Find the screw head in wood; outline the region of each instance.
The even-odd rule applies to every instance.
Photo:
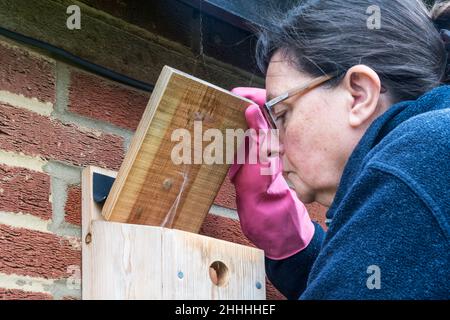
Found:
[[[138,207],[136,210],[135,217],[135,219],[139,220],[141,217],[143,210],[143,208],[142,207]]]
[[[197,121],[203,121],[205,117],[205,116],[202,112],[198,112],[198,111],[194,113],[194,120]]]
[[[88,233],[85,238],[85,242],[86,244],[90,244],[92,240],[92,238],[91,233]]]
[[[169,190],[172,186],[173,184],[173,180],[169,178],[165,179],[163,183],[163,187],[165,190]]]

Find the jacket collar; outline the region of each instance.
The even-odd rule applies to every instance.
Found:
[[[388,134],[405,121],[413,117],[426,112],[447,108],[450,108],[450,86],[440,86],[428,92],[416,100],[404,101],[391,106],[386,112],[376,119],[368,129],[351,155],[344,169],[342,177],[334,200],[327,213],[327,225],[331,222],[336,208],[340,203],[355,179],[360,173],[365,164],[369,159],[366,157],[372,149],[380,143]]]

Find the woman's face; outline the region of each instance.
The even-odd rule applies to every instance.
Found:
[[[274,107],[275,114],[283,114],[278,123],[284,122],[280,129],[280,138],[283,145],[282,155],[284,176],[290,182],[300,199],[306,203],[316,201],[326,206],[331,204],[335,195],[344,168],[349,157],[367,128],[375,118],[375,114],[367,115],[367,119],[360,124],[354,119],[353,108],[368,97],[363,93],[361,97],[344,84],[332,89],[326,86],[320,86],[302,95],[294,96]],[[278,52],[272,58],[267,72],[266,81],[267,99],[269,100],[299,85],[309,83],[313,78],[297,70],[292,62],[284,55]]]

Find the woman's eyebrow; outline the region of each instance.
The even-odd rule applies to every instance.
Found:
[[[286,104],[282,103],[278,104],[277,104],[273,106],[273,113],[276,115],[287,110],[289,108]]]
[[[274,99],[279,97],[286,92],[282,92],[278,94],[276,93],[268,93],[266,96],[266,101],[268,102]]]
[[[277,96],[275,96],[272,94],[268,94],[266,97],[266,101],[274,100],[273,99]]]

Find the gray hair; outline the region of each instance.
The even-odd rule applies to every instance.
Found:
[[[430,14],[421,0],[304,0],[285,14],[275,13],[269,19],[269,25],[259,31],[256,53],[257,63],[265,74],[272,55],[279,50],[287,57],[292,58],[296,68],[312,76],[318,76],[337,72],[343,74],[354,65],[365,64],[377,72],[382,82],[383,87],[387,89],[395,102],[404,100],[415,99],[426,92],[450,80],[447,66],[450,62],[445,44],[438,30],[447,28],[450,21],[450,2],[445,1],[435,6]],[[369,16],[366,12],[371,5],[377,5],[381,10],[381,29],[368,29],[367,22]],[[331,87],[337,85],[343,76],[330,83]]]

